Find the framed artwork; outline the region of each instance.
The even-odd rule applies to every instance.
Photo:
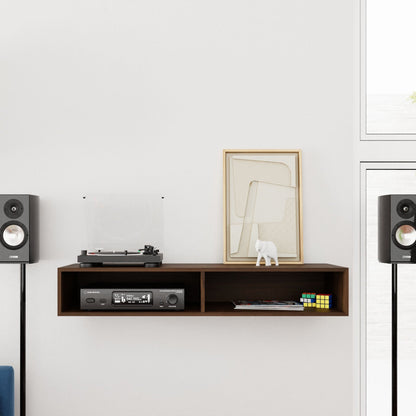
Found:
[[[255,244],[257,240],[272,241],[276,244],[280,264],[303,264],[302,221],[301,177],[301,150],[223,150],[224,174],[224,263],[256,263],[257,255]]]

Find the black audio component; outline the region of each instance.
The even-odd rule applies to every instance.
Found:
[[[80,291],[80,302],[81,310],[158,310],[175,311],[184,310],[185,305],[184,298],[185,291],[183,288],[165,289],[144,289],[136,288],[132,289],[114,288],[82,288]]]
[[[0,263],[33,263],[39,261],[39,196],[30,195],[2,194],[0,197]]]
[[[87,250],[82,250],[77,260],[80,264],[80,267],[109,266],[133,266],[156,267],[161,266],[164,255],[152,246],[146,245],[144,249],[133,251],[107,251],[98,250],[94,252],[87,252]]]
[[[387,263],[416,263],[416,195],[384,195],[379,197],[378,202],[378,258],[380,262]]]

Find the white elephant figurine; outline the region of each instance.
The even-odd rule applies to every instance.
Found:
[[[267,266],[271,266],[271,259],[273,259],[277,267],[279,265],[278,261],[278,257],[276,245],[271,241],[267,241],[257,240],[255,244],[255,248],[258,253],[256,266],[260,266],[260,262],[262,257],[264,258],[266,267]]]

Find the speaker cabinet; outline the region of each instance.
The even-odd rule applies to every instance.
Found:
[[[32,195],[3,195],[0,195],[0,263],[33,263],[38,261],[39,257],[39,197]]]
[[[381,263],[416,263],[416,195],[384,195],[379,197],[378,202],[378,258]]]

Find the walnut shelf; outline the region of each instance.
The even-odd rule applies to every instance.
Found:
[[[58,316],[64,316],[267,316],[348,316],[348,268],[326,264],[283,265],[270,267],[249,265],[198,264],[165,264],[157,268],[131,267],[102,267],[82,268],[77,264],[58,268]],[[98,284],[104,287],[116,287],[120,284],[135,288],[150,284],[156,287],[185,287],[185,311],[85,311],[80,309],[80,289]],[[311,292],[332,293],[334,298],[334,307],[328,311],[322,311],[315,309],[308,309],[302,312],[233,310],[232,300],[274,299],[298,301],[302,292]]]

